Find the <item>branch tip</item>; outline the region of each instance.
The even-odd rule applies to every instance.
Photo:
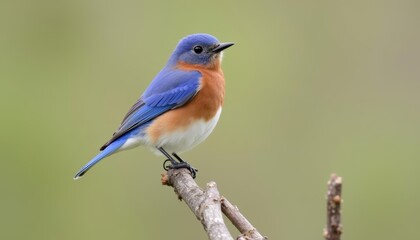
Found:
[[[328,182],[327,201],[327,227],[323,230],[323,235],[326,240],[340,240],[341,234],[342,234],[341,215],[342,191],[342,178],[336,174],[332,174]]]
[[[161,184],[163,185],[170,186],[169,183],[169,179],[167,173],[161,173]]]

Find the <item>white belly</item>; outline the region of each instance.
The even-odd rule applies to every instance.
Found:
[[[161,153],[155,147],[163,147],[167,152],[171,153],[173,152],[180,153],[191,149],[203,141],[208,137],[215,127],[219,119],[222,109],[223,108],[219,108],[215,116],[207,122],[203,119],[194,122],[184,129],[175,131],[162,135],[154,146],[149,146],[153,152],[160,155]]]

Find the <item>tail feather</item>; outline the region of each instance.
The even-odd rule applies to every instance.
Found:
[[[126,139],[124,138],[120,138],[109,145],[102,151],[84,166],[78,171],[74,177],[75,181],[76,180],[81,177],[91,168],[100,161],[106,157],[114,153],[125,143]]]

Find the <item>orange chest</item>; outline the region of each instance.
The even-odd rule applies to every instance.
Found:
[[[224,101],[225,91],[225,82],[224,77],[222,71],[215,71],[203,70],[199,72],[201,72],[202,76],[200,86],[200,90],[197,97],[201,97],[203,101],[207,101],[207,104],[213,104],[217,105],[217,109],[222,105]]]
[[[182,107],[190,111],[190,116],[194,118],[209,120],[209,119],[213,118],[222,105],[224,101],[225,91],[225,82],[223,73],[220,68],[215,69],[201,68],[188,69],[186,66],[181,66],[186,70],[194,70],[199,71],[202,75],[200,85],[200,89],[196,96],[193,97],[187,104]]]

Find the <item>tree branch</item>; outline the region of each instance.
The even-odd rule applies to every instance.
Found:
[[[342,233],[341,216],[341,212],[340,208],[341,208],[342,197],[341,193],[342,189],[342,178],[332,173],[330,180],[328,181],[327,204],[327,226],[324,230],[324,238],[327,240],[339,240]]]
[[[222,197],[222,211],[225,215],[232,223],[241,233],[242,235],[237,238],[237,240],[241,240],[256,239],[260,240],[264,239],[268,239],[268,238],[261,235],[257,230],[240,212],[237,206],[232,205],[226,198]]]
[[[203,191],[196,183],[191,176],[188,170],[184,169],[171,169],[166,174],[162,174],[162,184],[173,187],[179,199],[184,201],[202,224],[210,240],[233,240],[223,220],[222,211],[234,225],[242,234],[236,239],[241,240],[265,239],[259,233],[239,211],[238,208],[234,207],[226,198],[220,196],[216,183],[212,182],[207,183],[206,189]]]

